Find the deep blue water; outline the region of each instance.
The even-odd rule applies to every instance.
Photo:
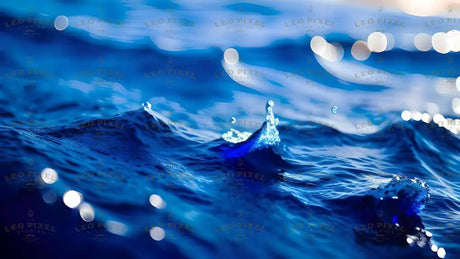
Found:
[[[447,259],[460,257],[460,193],[458,120],[460,111],[459,53],[418,52],[413,43],[414,35],[422,32],[429,34],[458,28],[458,18],[410,16],[389,7],[296,2],[215,2],[121,1],[107,3],[103,1],[48,1],[37,3],[33,1],[3,1],[0,5],[0,118],[1,258],[262,258],[440,258],[435,251],[445,249]],[[373,53],[363,62],[352,57],[350,50],[355,40],[365,40],[373,30],[391,34],[395,47],[381,53]],[[328,61],[313,53],[309,43],[316,34],[342,46],[343,56],[340,61]],[[64,194],[74,190],[83,201],[73,210],[63,202]],[[234,65],[224,60],[224,51],[229,48],[237,49],[240,61]],[[403,111],[427,113],[429,120],[403,119]],[[54,28],[55,18],[60,15],[68,17],[68,27],[61,32]],[[446,128],[431,120],[435,114],[442,114]]]

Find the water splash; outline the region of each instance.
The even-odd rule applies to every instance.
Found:
[[[417,178],[410,179],[404,176],[395,175],[390,182],[386,184],[371,192],[372,196],[373,195],[381,200],[386,199],[399,199],[399,208],[404,210],[407,215],[415,215],[419,213],[424,207],[430,197],[429,189],[428,185],[424,182]]]
[[[281,141],[279,137],[279,133],[276,127],[279,123],[279,119],[275,117],[273,110],[274,102],[271,100],[269,100],[266,105],[266,112],[265,121],[260,129],[253,133],[245,132],[239,132],[238,130],[231,128],[227,133],[222,134],[222,138],[226,141],[235,144],[239,144],[226,153],[226,157],[239,157],[243,156],[248,153],[253,151],[270,147],[279,144]]]
[[[280,143],[279,133],[276,127],[279,123],[279,119],[275,118],[273,110],[274,102],[271,100],[269,100],[266,105],[266,113],[265,122],[262,126],[262,130],[256,143],[253,147],[253,150],[264,148],[271,146],[276,145]]]
[[[274,102],[271,100],[269,100],[266,105],[266,111],[265,122],[260,129],[253,134],[248,132],[241,132],[237,130],[232,128],[226,133],[222,134],[222,138],[228,142],[233,143],[240,143],[245,141],[256,133],[260,132],[258,140],[254,146],[254,149],[259,149],[268,146],[276,145],[280,142],[279,133],[276,128],[279,122],[279,118],[275,118],[273,110]]]
[[[231,128],[229,131],[223,134],[222,133],[222,138],[227,141],[231,143],[238,143],[246,141],[252,134],[249,132],[241,132],[235,129]]]

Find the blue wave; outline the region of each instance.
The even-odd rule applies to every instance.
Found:
[[[4,43],[0,51],[0,140],[2,151],[0,158],[0,201],[2,258],[79,258],[83,257],[148,258],[155,256],[170,258],[304,258],[440,258],[456,258],[459,254],[459,204],[458,79],[458,53],[440,54],[433,50],[425,52],[417,51],[410,35],[425,32],[429,34],[453,29],[456,21],[446,17],[416,17],[377,6],[364,7],[311,2],[268,3],[209,3],[207,11],[199,10],[197,3],[175,3],[163,1],[153,4],[115,2],[109,6],[99,2],[66,3],[46,1],[40,7],[30,0],[21,4],[6,2],[0,4],[0,37]],[[353,42],[365,39],[376,29],[393,35],[394,48],[380,53],[372,53],[366,61],[358,61],[351,53]],[[333,62],[318,55],[310,44],[317,34],[336,46],[341,61]],[[68,27],[61,31],[55,29],[54,21],[59,14],[68,17]],[[224,51],[234,47],[239,61],[229,63]]]

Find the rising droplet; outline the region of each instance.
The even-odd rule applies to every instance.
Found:
[[[336,114],[338,109],[338,107],[336,106],[332,106],[331,108],[331,112],[334,114]]]

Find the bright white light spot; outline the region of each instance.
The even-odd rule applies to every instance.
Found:
[[[447,122],[448,121],[444,118],[443,118],[437,123],[439,127],[443,127],[447,128],[448,127]]]
[[[371,52],[367,43],[359,40],[354,43],[351,49],[351,53],[354,58],[361,61],[368,59],[370,55],[370,51]]]
[[[437,252],[438,257],[440,258],[444,258],[446,256],[446,252],[444,248],[439,248]]]
[[[69,190],[64,194],[63,199],[64,204],[70,208],[75,208],[80,204],[82,200],[82,194],[73,190]]]
[[[460,98],[454,98],[452,101],[452,107],[453,111],[457,114],[460,114]]]
[[[67,17],[63,15],[61,15],[56,17],[54,22],[54,26],[57,30],[61,31],[66,29],[68,25],[68,21],[69,22]]]
[[[434,49],[438,52],[442,54],[445,54],[449,52],[449,49],[447,40],[446,33],[442,32],[437,32],[439,33],[435,33],[432,37],[432,44]]]
[[[150,204],[158,209],[162,209],[166,207],[166,202],[158,195],[154,194],[150,196],[149,200]]]
[[[396,2],[399,8],[403,11],[411,15],[420,16],[435,16],[440,14],[448,9],[448,1],[432,0],[397,0]]]
[[[164,239],[165,235],[165,231],[162,228],[158,227],[152,227],[150,230],[150,235],[152,239],[156,241],[160,241]]]
[[[413,111],[411,114],[411,118],[416,121],[420,121],[422,117],[422,114],[421,113],[417,111]]]
[[[231,65],[238,63],[239,59],[239,53],[233,48],[229,48],[225,50],[224,54],[224,58],[225,62]]]
[[[127,230],[126,226],[122,223],[115,221],[111,220],[107,220],[109,221],[106,221],[107,231],[114,234],[123,236],[126,232]]]
[[[427,237],[432,237],[432,233],[431,232],[426,230],[426,232],[425,232]]]
[[[401,118],[405,121],[406,121],[410,120],[411,116],[411,112],[406,110],[401,113]]]
[[[333,62],[339,61],[343,58],[344,52],[343,47],[338,43],[333,43],[331,44],[327,43],[327,47],[326,51],[322,57],[328,61]]]
[[[398,199],[398,196],[393,196],[392,199]]]
[[[318,55],[321,56],[323,56],[326,52],[328,47],[328,43],[327,42],[323,37],[319,36],[315,36],[311,39],[310,44],[310,46],[313,52]]]
[[[387,40],[386,35],[380,32],[372,32],[368,37],[367,42],[370,50],[374,52],[382,52],[386,49],[387,45]]]
[[[424,33],[418,33],[414,38],[414,44],[416,48],[420,51],[428,51],[431,49],[432,45],[432,40],[431,35]]]
[[[437,245],[433,244],[431,245],[431,249],[433,252],[437,252],[438,249]]]
[[[54,169],[50,168],[46,168],[42,170],[41,174],[41,178],[43,181],[44,182],[48,184],[52,184],[56,182],[58,179],[58,175],[56,171]]]
[[[313,52],[317,55],[323,58],[328,61],[333,62],[339,61],[343,58],[344,52],[343,47],[338,43],[333,43],[331,44],[326,41],[323,37],[319,36],[315,36],[311,39],[310,44],[310,46]]]
[[[52,204],[56,202],[57,198],[57,194],[53,191],[51,190],[49,190],[44,193],[43,193],[42,197],[45,203],[46,202],[48,204]]]
[[[94,210],[90,204],[86,203],[82,203],[79,207],[79,212],[82,219],[86,222],[92,222],[94,219],[95,215]]]
[[[443,115],[439,114],[435,114],[433,117],[433,121],[437,124],[441,121],[445,119],[444,118]]]
[[[456,87],[459,92],[460,90],[460,75],[458,78],[457,76],[456,83]]]
[[[422,121],[426,123],[430,123],[432,118],[431,117],[428,113],[423,113],[422,116]]]
[[[451,30],[447,32],[446,36],[447,40],[448,48],[450,51],[456,52],[460,51],[460,31],[456,30]]]

